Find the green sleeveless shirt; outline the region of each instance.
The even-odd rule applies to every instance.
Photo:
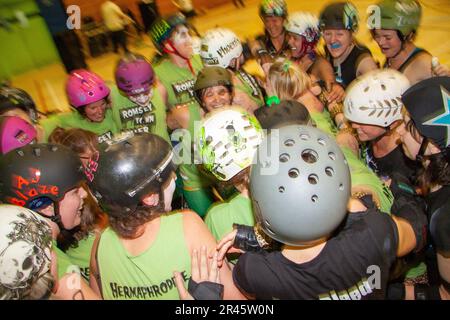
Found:
[[[104,299],[123,300],[173,300],[180,299],[174,281],[173,271],[180,271],[186,283],[191,275],[191,259],[185,240],[183,226],[183,214],[177,211],[167,215],[161,216],[158,235],[153,244],[142,253],[136,256],[129,255],[117,235],[110,227],[103,232],[99,243],[97,255],[102,291]]]
[[[166,119],[166,108],[162,98],[158,90],[153,90],[153,96],[148,106],[144,107],[137,105],[125,96],[120,93],[119,89],[114,85],[111,90],[111,95],[113,103],[113,114],[115,121],[121,125],[120,128],[122,132],[131,131],[137,133],[144,132],[148,132],[156,134],[163,138],[170,143],[170,139],[168,133]]]
[[[264,98],[263,100],[263,95],[256,80],[249,74],[243,70],[238,70],[234,72],[234,73],[237,78],[241,81],[242,85],[238,85],[234,87],[234,89],[245,93],[249,97],[256,103],[259,108],[265,105]]]
[[[252,203],[250,199],[239,194],[237,194],[226,202],[214,204],[208,211],[205,220],[207,226],[217,241],[221,240],[224,236],[233,230],[233,225],[234,223],[251,226],[255,225],[255,221],[252,209]]]
[[[113,138],[114,135],[120,132],[120,124],[115,121],[113,115],[111,108],[107,108],[105,114],[105,119],[99,123],[90,121],[86,118],[76,111],[58,114],[42,120],[40,123],[45,132],[45,142],[47,142],[50,134],[58,127],[66,129],[73,128],[78,128],[93,132],[93,133],[97,134],[99,143],[102,143]]]
[[[79,241],[77,247],[71,247],[67,249],[65,253],[70,260],[76,265],[80,268],[81,275],[89,282],[90,270],[90,265],[91,251],[96,237],[95,234],[89,234],[87,237]]]

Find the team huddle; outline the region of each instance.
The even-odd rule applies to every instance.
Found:
[[[382,0],[376,4],[380,17],[367,24],[386,61],[381,67],[366,46],[356,41],[354,33],[365,25],[351,2],[329,3],[317,17],[307,12],[289,12],[285,0],[262,0],[258,8],[265,32],[244,44],[233,31],[220,27],[208,30],[201,38],[190,37],[190,24],[181,13],[154,21],[149,34],[158,53],[152,59],[127,51],[114,66],[115,83],[109,82],[90,70],[74,70],[68,76],[65,89],[72,111],[50,115],[41,114],[28,92],[8,85],[0,87],[0,299],[165,299],[282,299],[358,300],[365,299],[416,300],[448,300],[450,291],[450,70],[429,52],[413,44],[423,12],[417,0]],[[250,74],[246,62],[255,61],[263,74]]]

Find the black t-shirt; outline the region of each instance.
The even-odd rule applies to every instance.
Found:
[[[429,194],[425,199],[427,207],[427,212],[429,223],[430,234],[432,242],[439,251],[448,253],[450,250],[450,185],[447,185],[436,191]]]
[[[348,57],[345,60],[345,61],[338,65],[334,65],[332,56],[330,54],[326,46],[325,45],[325,49],[326,57],[333,67],[335,73],[336,81],[345,88],[356,78],[357,67],[364,56],[371,56],[371,52],[364,46],[357,44],[356,43]]]
[[[368,166],[380,177],[391,177],[393,172],[397,172],[407,177],[413,177],[419,169],[419,167],[417,163],[406,156],[403,151],[401,145],[399,145],[391,152],[385,156],[380,158],[374,157],[373,153],[370,147],[365,147],[365,153],[364,157]]]
[[[234,283],[245,292],[259,299],[280,299],[284,300],[301,299],[349,300],[372,299],[384,299],[389,272],[389,268],[395,259],[398,242],[396,225],[389,216],[372,209],[366,212],[349,214],[345,227],[336,236],[331,238],[317,257],[307,263],[297,264],[284,257],[281,252],[247,253],[241,256],[233,271]]]

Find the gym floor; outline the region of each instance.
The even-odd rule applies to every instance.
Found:
[[[28,91],[35,100],[41,110],[45,112],[55,112],[68,110],[69,106],[64,91],[64,86],[67,76],[62,64],[58,63],[33,70],[13,78],[12,84]],[[441,63],[450,66],[450,0],[419,0],[423,8],[423,12],[421,24],[416,41],[417,46],[422,47],[438,58]],[[231,1],[227,4],[208,10],[200,10],[201,14],[195,18],[194,23],[198,31],[202,34],[207,30],[214,27],[224,27],[232,30],[244,41],[263,31],[263,25],[258,15],[258,5],[261,0],[246,0],[246,7],[238,9],[234,7]],[[359,11],[361,19],[361,26],[356,36],[359,41],[368,46],[378,61],[385,62],[377,45],[371,38],[370,34],[365,25],[367,7],[376,1],[357,0],[353,1]],[[96,72],[107,80],[114,81],[113,70],[120,55],[110,52],[95,58],[88,58],[87,62],[92,71]],[[131,51],[140,53],[147,57],[151,57],[155,53],[149,37],[145,35],[139,40],[135,32],[130,32],[128,39],[129,47]],[[302,11],[308,11],[314,14],[318,15],[321,9],[331,1],[327,0],[304,1],[287,0],[289,12]],[[260,72],[255,62],[251,62],[245,67],[251,72]]]

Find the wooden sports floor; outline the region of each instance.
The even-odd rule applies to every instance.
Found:
[[[64,86],[67,75],[62,64],[57,63],[33,70],[13,78],[12,84],[28,91],[35,100],[41,110],[45,112],[54,112],[68,110],[68,103],[64,91]],[[416,41],[417,45],[424,48],[439,58],[440,62],[450,66],[450,0],[421,0],[423,11],[421,24]],[[262,32],[263,26],[258,14],[258,8],[259,0],[246,0],[246,8],[235,9],[231,1],[227,4],[205,11],[194,20],[194,24],[200,33],[217,26],[231,29],[243,40]],[[383,58],[376,44],[371,38],[370,34],[365,25],[367,7],[376,1],[353,0],[360,13],[362,22],[356,38],[370,48],[378,61],[383,62]],[[119,55],[111,52],[96,58],[88,58],[87,61],[91,69],[99,74],[107,80],[113,81],[113,70]],[[287,0],[289,12],[302,11],[308,11],[317,15],[323,7],[331,1],[328,0]],[[153,55],[154,50],[149,38],[145,35],[141,41],[132,33],[129,37],[130,49],[149,57]],[[250,62],[246,67],[250,72],[259,72],[255,63]]]

